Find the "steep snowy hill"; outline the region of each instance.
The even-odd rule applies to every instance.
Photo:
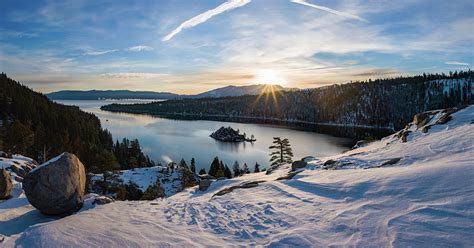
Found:
[[[290,180],[275,180],[288,173],[288,168],[282,168],[269,175],[264,173],[250,174],[230,180],[215,181],[206,192],[200,192],[195,188],[190,188],[169,198],[150,202],[118,202],[95,207],[89,205],[78,213],[61,219],[54,219],[42,216],[24,201],[24,195],[0,203],[0,232],[5,239],[1,245],[7,247],[101,247],[218,246],[325,247],[329,246],[400,247],[467,247],[474,246],[474,106],[470,106],[460,110],[434,111],[417,116],[414,122],[398,133],[384,139],[330,158],[308,159],[309,165]],[[247,185],[230,191],[230,186]]]

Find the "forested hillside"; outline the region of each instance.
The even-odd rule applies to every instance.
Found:
[[[320,123],[353,126],[368,126],[400,129],[411,120],[414,114],[432,109],[446,108],[468,103],[473,101],[474,73],[471,71],[446,74],[434,74],[409,77],[402,77],[390,79],[371,80],[289,92],[276,91],[272,94],[266,94],[258,96],[248,96],[198,99],[176,100],[148,104],[120,105],[114,104],[105,106],[101,109],[112,111],[160,115],[179,115],[202,119],[218,117],[247,118],[251,121],[272,121],[276,120],[295,123]]]
[[[125,140],[120,144],[118,143],[114,146],[111,134],[102,128],[99,120],[95,115],[81,111],[78,107],[66,106],[52,102],[45,96],[32,90],[9,78],[3,72],[0,76],[0,151],[20,154],[34,158],[41,162],[64,152],[70,152],[76,154],[86,166],[88,170],[98,172],[127,166],[132,159],[135,167],[151,166],[152,164],[148,158],[144,156],[140,149],[138,141],[134,141],[131,146],[129,140]],[[120,154],[120,162],[115,158],[114,152]],[[123,152],[125,145],[129,151]],[[138,157],[133,159],[130,157]]]

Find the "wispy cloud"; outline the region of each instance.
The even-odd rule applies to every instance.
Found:
[[[97,56],[106,54],[111,53],[117,52],[120,50],[114,49],[110,50],[98,51],[90,51],[83,53],[83,55],[92,56]]]
[[[156,78],[166,76],[169,74],[153,73],[134,73],[124,72],[122,73],[107,73],[101,74],[101,77],[107,78],[111,78],[130,79],[141,79]]]
[[[304,0],[289,0],[294,3],[303,5],[317,9],[324,11],[340,16],[361,21],[366,22],[368,23],[369,21],[361,17],[348,13],[339,11],[323,6],[313,4],[309,3]]]
[[[470,66],[470,64],[468,63],[457,61],[448,61],[446,62],[445,63],[445,64],[450,65],[465,66]]]
[[[143,45],[140,45],[136,46],[130,47],[126,50],[134,52],[148,51],[152,51],[155,49],[152,47]]]
[[[230,10],[244,6],[251,2],[251,0],[230,0],[215,8],[207,11],[192,18],[186,21],[181,24],[175,29],[170,33],[163,38],[162,41],[168,41],[172,39],[176,35],[185,29],[188,29],[203,23],[215,16]]]

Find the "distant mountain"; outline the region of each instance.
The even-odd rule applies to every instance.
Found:
[[[232,96],[254,95],[258,95],[262,93],[267,93],[273,91],[280,91],[285,90],[282,86],[276,85],[265,85],[236,86],[228,86],[212,90],[195,95],[181,95],[173,93],[165,92],[141,91],[119,90],[92,90],[88,91],[72,90],[67,90],[49,93],[45,95],[52,100],[88,100],[111,99],[166,99],[164,100],[172,99],[195,98],[214,98]]]
[[[213,98],[233,96],[254,95],[258,95],[264,93],[268,93],[272,91],[281,91],[286,90],[282,86],[278,85],[274,85],[258,84],[260,85],[238,86],[228,86],[208,91],[200,94],[187,96],[187,98]]]
[[[45,95],[50,99],[55,100],[88,100],[111,99],[171,99],[180,98],[180,95],[172,93],[164,92],[141,91],[119,90],[92,90],[88,91],[70,90],[54,92]]]

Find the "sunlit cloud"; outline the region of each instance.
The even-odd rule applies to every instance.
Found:
[[[324,11],[340,16],[347,18],[354,19],[368,23],[369,21],[361,17],[348,13],[335,10],[327,7],[309,3],[304,0],[289,0],[294,3],[299,4],[306,6]]]
[[[215,16],[231,10],[237,8],[244,6],[251,2],[251,0],[230,0],[215,8],[207,11],[192,18],[184,22],[175,29],[170,33],[163,38],[162,41],[168,41],[172,39],[176,35],[182,31],[193,27],[203,23]]]

